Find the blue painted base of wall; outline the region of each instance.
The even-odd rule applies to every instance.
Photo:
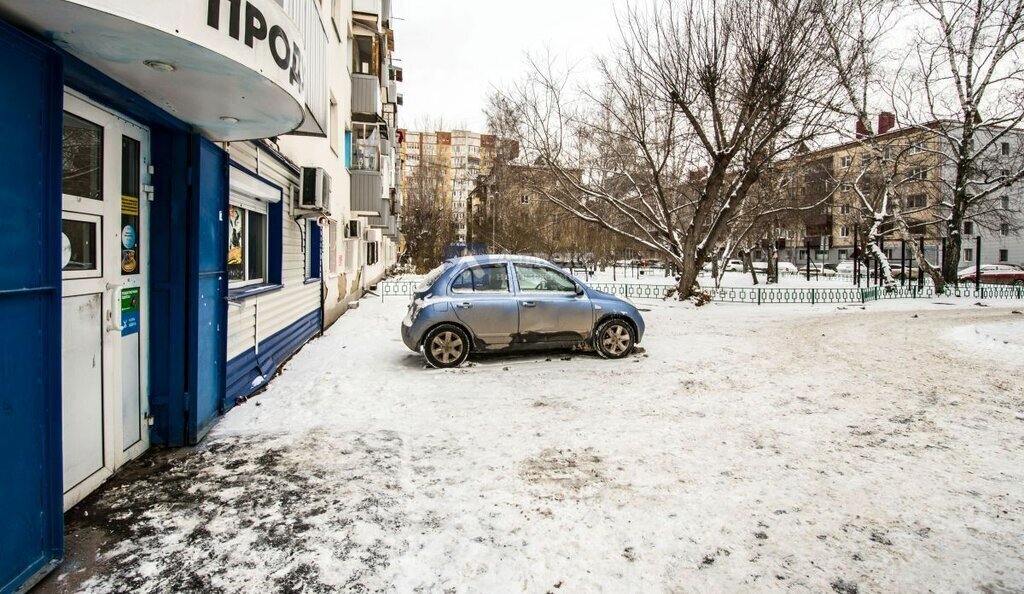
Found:
[[[321,311],[318,309],[304,316],[291,325],[268,338],[259,344],[259,355],[255,349],[250,349],[230,360],[227,365],[227,382],[223,405],[224,412],[233,407],[239,398],[247,397],[264,386],[283,362],[321,330]],[[261,377],[265,379],[253,385],[255,380]]]

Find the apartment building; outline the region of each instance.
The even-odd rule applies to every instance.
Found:
[[[444,202],[437,207],[450,209],[457,226],[457,242],[467,241],[471,194],[481,177],[489,174],[495,158],[496,136],[463,130],[441,131],[412,131],[406,130],[401,148],[405,175],[411,178],[420,167],[427,166],[439,169],[438,175],[443,179]]]
[[[880,208],[880,159],[895,173],[895,190],[889,210],[898,205],[908,223],[912,236],[924,246],[925,258],[937,264],[945,252],[945,225],[940,223],[946,214],[955,171],[945,157],[950,151],[941,135],[925,127],[894,128],[895,117],[883,112],[878,119],[878,134],[870,144],[856,140],[806,152],[781,164],[780,168],[789,178],[791,186],[785,189],[799,205],[816,207],[789,218],[778,231],[782,250],[779,258],[806,263],[808,243],[813,262],[834,263],[853,257],[855,241],[862,245],[870,230],[873,212]],[[962,231],[964,239],[960,253],[955,255],[963,266],[976,262],[974,237],[982,236],[982,263],[1024,262],[1024,240],[1018,232],[1024,223],[1023,187],[1019,184],[1005,190],[985,209],[970,213]],[[1010,167],[1020,151],[1021,134],[1012,134],[993,148],[992,166]],[[909,259],[890,220],[882,224],[883,237],[880,246],[890,260]],[[867,131],[858,130],[858,136],[865,136]]]
[[[395,158],[399,71],[392,64],[390,0],[190,0],[144,3],[121,0],[5,0],[0,6],[0,81],[13,92],[0,94],[8,141],[0,149],[0,199],[9,228],[0,238],[0,249],[15,255],[0,274],[0,312],[7,365],[0,372],[7,391],[0,395],[3,487],[0,491],[0,592],[27,588],[54,566],[63,553],[63,513],[153,444],[176,446],[197,443],[223,413],[264,384],[287,357],[332,321],[395,261],[401,199],[399,162]],[[357,193],[355,172],[376,180],[375,193]],[[353,142],[356,136],[377,138],[377,145]]]

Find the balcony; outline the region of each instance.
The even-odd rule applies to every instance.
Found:
[[[355,215],[379,217],[387,209],[387,205],[383,198],[383,189],[382,176],[379,171],[351,170],[350,177],[351,182],[350,209]]]
[[[376,76],[367,74],[352,74],[352,99],[351,101],[353,114],[374,114],[378,116],[382,115],[382,106],[379,81]]]
[[[389,21],[391,14],[391,0],[353,0],[352,7],[353,13],[359,13],[371,15],[379,17],[382,22]]]

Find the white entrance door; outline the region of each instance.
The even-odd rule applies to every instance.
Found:
[[[149,131],[68,91],[65,95],[63,135],[63,253],[62,362],[63,384],[63,438],[65,509],[70,508],[98,486],[120,466],[148,449],[147,301],[148,297]]]

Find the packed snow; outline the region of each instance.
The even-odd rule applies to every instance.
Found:
[[[640,301],[649,328],[640,353],[616,362],[577,352],[478,357],[458,370],[431,370],[399,340],[406,299],[367,299],[294,357],[263,393],[229,412],[197,449],[151,455],[91,503],[91,516],[73,519],[71,531],[103,530],[99,569],[80,586],[90,592],[126,591],[667,592],[793,591],[800,592],[1020,591],[1024,586],[1024,392],[1019,358],[991,356],[952,328],[991,328],[1018,337],[1024,331],[1014,305],[913,301],[850,306],[756,306]],[[991,339],[985,348],[996,352],[1011,346]]]

